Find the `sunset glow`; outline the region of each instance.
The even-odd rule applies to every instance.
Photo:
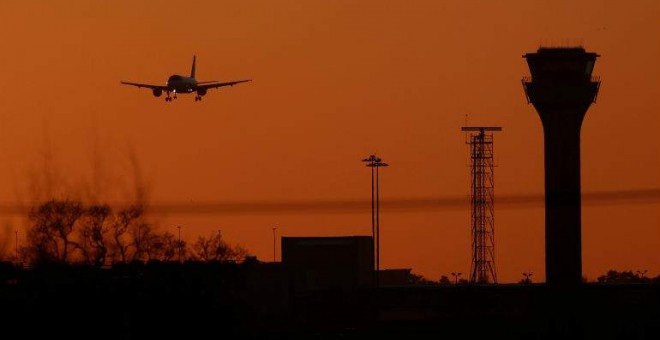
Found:
[[[660,275],[660,143],[656,137],[660,121],[660,20],[660,1],[644,0],[622,2],[586,1],[312,1],[91,1],[8,0],[0,13],[0,25],[5,33],[0,58],[0,158],[0,205],[18,207],[49,197],[121,203],[143,198],[155,208],[148,218],[160,228],[175,233],[178,225],[185,240],[218,232],[266,262],[273,258],[273,226],[279,236],[371,235],[370,172],[360,160],[374,153],[391,165],[380,170],[381,218],[381,268],[409,268],[433,281],[456,270],[467,274],[470,268],[469,187],[468,149],[460,126],[503,126],[495,139],[495,256],[499,282],[516,282],[531,271],[538,282],[544,280],[543,131],[537,112],[526,101],[520,78],[530,75],[523,55],[542,46],[581,46],[600,55],[593,71],[603,82],[596,102],[588,111],[582,127],[582,254],[584,275],[592,280],[609,270],[648,270],[648,276]],[[120,85],[121,79],[161,84],[172,74],[189,75],[192,56],[197,55],[197,79],[222,81],[252,79],[249,83],[209,90],[201,103],[182,93],[171,103],[148,90]],[[25,220],[12,211],[0,215],[4,251],[13,249],[14,231],[19,230],[19,243],[24,241]],[[219,203],[237,207],[220,212],[188,213]],[[449,204],[423,204],[424,198]]]

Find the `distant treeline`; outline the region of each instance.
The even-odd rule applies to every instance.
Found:
[[[631,270],[623,271],[609,270],[607,273],[602,275],[597,278],[597,282],[602,283],[653,283],[660,284],[660,275],[653,277],[645,277],[646,272],[637,271],[633,273]]]
[[[223,240],[221,233],[215,233],[207,237],[200,236],[191,245],[170,232],[158,232],[154,226],[145,219],[145,205],[135,204],[115,210],[106,204],[85,205],[81,201],[52,199],[29,209],[26,243],[19,248],[16,254],[4,257],[8,260],[33,266],[52,263],[85,264],[98,267],[138,261],[183,261],[187,260],[204,261],[241,261],[248,255],[247,250],[239,246],[232,246]]]
[[[660,275],[653,277],[646,277],[646,272],[638,271],[634,272],[630,270],[626,271],[609,270],[608,272],[598,277],[595,282],[600,283],[616,284],[617,283],[653,283],[660,284]],[[442,275],[437,283],[441,285],[447,285],[454,284],[454,282],[450,280],[448,276]],[[533,283],[531,277],[525,277],[518,282],[520,284],[529,284]],[[457,284],[469,284],[469,280],[461,279],[455,282]],[[422,278],[421,282],[425,284],[429,284],[434,282]],[[583,277],[583,282],[588,283],[590,281]]]

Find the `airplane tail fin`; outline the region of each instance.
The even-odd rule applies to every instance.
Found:
[[[195,78],[196,64],[196,56],[193,56],[193,60],[191,72],[190,76],[191,78]]]

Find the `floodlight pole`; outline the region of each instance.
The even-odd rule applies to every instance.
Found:
[[[389,165],[381,161],[382,159],[374,155],[370,155],[368,158],[361,160],[367,163],[366,166],[371,168],[371,194],[372,202],[371,200],[372,212],[372,239],[375,244],[375,276],[376,286],[379,286],[380,255],[380,238],[379,215],[379,167],[385,167]],[[374,171],[375,173],[375,187],[374,184]],[[375,196],[375,202],[373,201]]]

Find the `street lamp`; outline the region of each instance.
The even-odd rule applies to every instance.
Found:
[[[462,273],[460,272],[452,272],[451,275],[454,276],[455,280],[455,284],[459,283],[458,282],[458,277],[461,276]]]
[[[380,239],[379,216],[379,167],[385,167],[390,166],[386,163],[382,162],[382,159],[373,154],[361,161],[367,163],[366,166],[371,168],[371,195],[372,217],[372,238],[375,242],[376,266],[376,284],[378,287],[379,283],[380,255]],[[375,174],[375,180],[373,179]],[[375,187],[373,186],[375,181]],[[375,195],[375,201],[373,200]]]
[[[637,273],[639,278],[642,279],[644,279],[647,272],[647,270],[642,270],[644,271],[637,270],[636,273]]]

